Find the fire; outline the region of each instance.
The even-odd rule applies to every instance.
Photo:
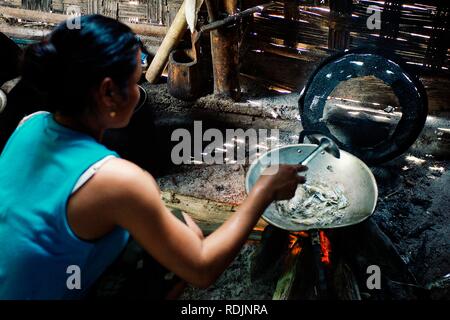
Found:
[[[308,232],[301,231],[299,232],[293,232],[289,234],[289,249],[291,250],[291,254],[296,255],[300,253],[302,249],[300,242],[300,238],[306,238],[310,236]],[[319,235],[322,255],[321,259],[322,263],[328,265],[331,263],[330,256],[331,248],[331,244],[329,239],[326,235],[324,231],[319,231]]]
[[[265,228],[263,227],[257,227],[257,226],[253,228],[254,231],[259,232],[263,232]]]
[[[289,236],[289,247],[291,251],[291,254],[295,256],[299,254],[301,252],[302,248],[299,243],[299,241],[298,243],[299,237],[296,236],[291,234]]]
[[[309,234],[307,232],[303,231],[298,231],[300,232],[292,232],[291,235],[296,235],[294,236],[305,238],[309,237]]]
[[[331,261],[330,260],[329,254],[331,251],[331,245],[330,241],[323,230],[319,232],[320,242],[321,246],[322,256],[321,260],[324,264],[329,265]]]
[[[299,242],[300,237],[301,238],[305,238],[309,236],[307,232],[299,231],[301,232],[293,232],[289,234],[289,249],[291,250],[291,254],[293,255],[297,255],[301,252],[302,248]]]

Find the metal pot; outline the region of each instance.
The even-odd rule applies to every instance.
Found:
[[[306,172],[307,182],[313,185],[316,182],[329,185],[334,185],[339,184],[343,186],[345,195],[348,200],[349,204],[346,208],[342,209],[344,217],[338,221],[327,225],[311,224],[313,225],[298,224],[286,219],[279,215],[273,202],[263,213],[262,218],[270,224],[285,230],[292,231],[299,231],[315,229],[323,229],[340,227],[352,225],[360,222],[368,218],[375,210],[378,194],[377,184],[371,171],[361,160],[349,153],[341,150],[341,157],[338,159],[327,153],[320,154],[312,161],[308,165],[308,171]],[[268,163],[273,164],[299,164],[318,146],[313,144],[296,144],[282,147],[268,151],[252,163],[246,177],[246,191],[249,192],[252,188]]]

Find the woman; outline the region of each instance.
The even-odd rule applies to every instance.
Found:
[[[130,235],[157,261],[183,279],[196,286],[207,287],[219,276],[234,258],[264,210],[272,201],[292,197],[298,184],[306,180],[297,174],[305,167],[282,165],[276,175],[262,175],[247,198],[233,215],[216,231],[204,239],[196,224],[186,214],[182,223],[164,205],[160,198],[160,191],[153,177],[132,163],[122,159],[100,143],[105,129],[123,127],[127,125],[139,98],[138,82],[142,73],[140,61],[140,44],[127,26],[112,19],[97,15],[81,17],[81,29],[68,29],[64,23],[54,30],[48,40],[29,48],[25,53],[23,69],[23,80],[31,84],[43,96],[52,113],[36,113],[24,119],[7,142],[0,159],[0,299],[55,299],[83,297],[95,281],[117,257],[126,244]],[[81,284],[72,278],[78,270]]]

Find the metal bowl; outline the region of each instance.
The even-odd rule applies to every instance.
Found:
[[[346,208],[342,209],[344,217],[338,221],[325,225],[311,224],[313,225],[298,224],[282,217],[278,212],[273,202],[264,212],[262,218],[268,223],[285,230],[294,231],[300,231],[314,229],[324,229],[340,227],[352,225],[360,222],[368,218],[374,211],[377,203],[378,191],[375,179],[370,169],[360,159],[345,151],[341,151],[341,157],[338,159],[327,153],[320,154],[308,164],[308,170],[305,175],[308,182],[313,185],[316,182],[329,185],[341,185],[349,204]],[[298,164],[310,154],[317,146],[312,144],[295,144],[273,149],[265,153],[252,163],[247,173],[245,185],[248,194],[258,179],[262,171],[270,164]]]

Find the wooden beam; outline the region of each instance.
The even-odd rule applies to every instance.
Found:
[[[163,191],[161,195],[163,201],[168,208],[178,209],[190,215],[195,222],[199,225],[205,235],[209,234],[216,230],[221,225],[235,212],[238,205],[219,202],[207,199],[202,199],[190,196],[178,194],[170,191]],[[252,232],[249,236],[249,240],[260,240],[262,232],[267,225],[267,223],[261,219],[260,219]]]
[[[69,18],[68,15],[46,12],[30,10],[0,6],[0,15],[13,18],[21,19],[29,21],[37,21],[46,23],[51,24],[58,24],[63,21]],[[166,34],[167,28],[163,26],[152,25],[132,23],[125,23],[136,33],[140,35],[147,36],[156,36],[161,37]]]

